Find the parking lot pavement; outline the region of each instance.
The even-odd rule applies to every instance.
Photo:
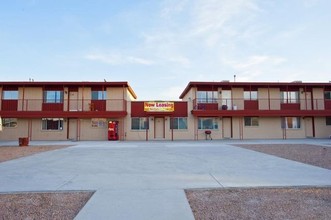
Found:
[[[0,163],[0,192],[66,190],[97,190],[94,195],[75,219],[90,219],[97,216],[98,219],[156,219],[194,219],[185,197],[183,189],[188,188],[195,188],[257,186],[326,185],[331,185],[331,170],[321,168],[237,147],[231,146],[243,141],[221,141],[127,142],[90,141],[74,142],[35,142],[31,144],[41,145],[70,143],[74,145],[68,148],[46,152],[27,157]],[[308,139],[309,144],[328,144],[328,140],[321,140],[313,141]],[[290,140],[286,143],[308,143],[304,140]],[[268,143],[285,143],[283,140],[268,141]],[[264,143],[262,140],[244,142],[245,143]]]

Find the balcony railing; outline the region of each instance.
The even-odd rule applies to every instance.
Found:
[[[199,110],[204,111],[213,110],[331,110],[331,100],[319,99],[306,99],[308,100],[303,99],[295,101],[291,100],[292,101],[285,101],[281,99],[266,99],[250,100],[238,99],[235,98],[231,99],[196,99],[192,100],[193,104],[193,110]]]
[[[127,111],[127,107],[126,100],[120,99],[95,100],[87,99],[73,99],[65,100],[59,103],[47,103],[42,99],[25,99],[23,100],[1,100],[1,105],[0,110],[3,111],[68,111],[72,112],[77,111],[81,112],[92,111]]]

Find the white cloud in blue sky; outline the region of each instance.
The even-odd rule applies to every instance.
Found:
[[[292,81],[296,80],[325,82],[331,80],[331,49],[330,42],[331,0],[285,0],[281,1],[257,0],[166,0],[162,1],[144,0],[137,1],[131,0],[116,1],[106,0],[60,0],[56,1],[38,0],[3,0],[0,9],[0,69],[1,81],[23,81],[33,77],[35,81],[107,81],[129,81],[140,100],[153,99],[174,100],[178,97],[189,81],[210,81],[233,80],[233,74],[238,81]]]

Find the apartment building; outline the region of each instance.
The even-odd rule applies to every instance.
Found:
[[[255,139],[264,138],[277,139],[300,138],[329,138],[331,134],[331,83],[304,83],[299,81],[286,83],[238,82],[221,81],[223,82],[189,82],[180,96],[181,101],[137,101],[137,96],[127,82],[0,82],[0,112],[3,128],[0,134],[0,140],[16,140],[20,137],[27,137],[31,140],[195,140],[214,139]]]
[[[118,139],[124,140],[126,120],[128,113],[128,103],[138,98],[127,82],[0,82],[0,114],[3,128],[0,134],[0,140],[16,140],[20,137],[27,137],[31,140],[107,140],[108,136],[108,123],[112,121],[116,122],[118,126]]]
[[[188,103],[190,114],[190,121],[193,131],[193,135],[194,139],[205,139],[207,129],[213,139],[218,139],[230,138],[237,139],[252,139],[265,138],[276,139],[299,138],[329,138],[331,134],[331,83],[304,83],[297,81],[288,83],[242,82],[231,82],[225,81],[221,82],[190,82],[179,97]]]

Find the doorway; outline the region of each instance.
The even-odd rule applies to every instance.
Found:
[[[79,107],[78,109],[78,92],[76,91],[70,91],[69,94],[69,111],[78,111]]]
[[[76,141],[80,139],[79,134],[79,119],[73,118],[68,118],[68,130],[67,137],[68,135],[67,139]]]
[[[232,118],[230,117],[223,117],[222,120],[222,134],[223,138],[228,139],[228,138],[232,138]]]
[[[165,124],[164,120],[165,121],[163,117],[162,118],[160,117],[156,117],[154,121],[154,138],[157,139],[164,139],[165,137]]]
[[[305,125],[305,129],[306,137],[308,138],[310,138],[314,137],[314,130],[313,132],[314,128],[313,129],[314,125],[314,121],[313,117],[305,117],[304,119]]]

